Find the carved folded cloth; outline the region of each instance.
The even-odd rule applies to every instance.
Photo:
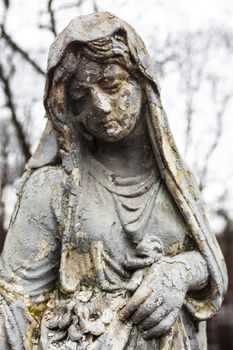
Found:
[[[54,80],[54,70],[62,61],[68,47],[72,44],[82,44],[118,34],[124,37],[130,52],[131,59],[144,79],[142,83],[147,100],[149,113],[147,117],[148,129],[156,160],[163,180],[188,226],[197,248],[205,259],[209,269],[210,276],[208,290],[200,297],[191,296],[187,300],[187,307],[196,319],[204,320],[214,315],[220,306],[227,287],[227,275],[224,260],[214,234],[209,225],[203,205],[201,194],[191,172],[182,159],[178,151],[165,113],[162,106],[157,79],[149,56],[142,40],[128,24],[111,14],[107,13],[96,13],[91,15],[74,18],[70,23],[56,39],[51,47],[48,60],[47,81],[44,102],[48,117],[54,126],[65,122],[69,132],[60,128],[57,136],[58,144],[57,149],[64,149],[61,155],[64,165],[74,178],[76,185],[81,180],[79,171],[81,167],[80,146],[75,142],[67,144],[65,140],[65,134],[62,137],[62,133],[73,135],[72,124],[69,119],[69,114],[65,107],[65,86],[60,82]],[[52,111],[51,98],[52,87],[59,100],[57,112]],[[41,146],[38,162],[42,165],[43,151]],[[35,160],[32,166],[36,167]]]
[[[66,244],[62,257],[60,270],[62,291],[75,292],[87,279],[96,278],[104,290],[115,290],[119,288],[128,288],[128,282],[135,277],[136,288],[140,280],[138,275],[133,277],[134,271],[149,266],[154,262],[160,259],[162,254],[171,256],[187,250],[192,246],[188,229],[167,190],[162,180],[157,178],[153,168],[149,168],[145,174],[127,178],[119,176],[110,171],[89,155],[83,158],[83,165],[86,174],[83,174],[81,198],[79,202],[79,226],[77,231],[72,234],[70,239]],[[133,290],[133,284],[129,289]]]

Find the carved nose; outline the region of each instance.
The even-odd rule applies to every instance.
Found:
[[[92,97],[92,101],[96,109],[101,112],[105,114],[109,114],[111,111],[112,110],[111,105],[107,96],[97,88],[93,88],[91,93]]]

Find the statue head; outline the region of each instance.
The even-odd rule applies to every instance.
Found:
[[[136,33],[127,23],[108,13],[99,13],[94,15],[81,16],[73,20],[68,26],[57,38],[51,47],[48,62],[48,75],[44,101],[47,114],[53,125],[61,152],[70,153],[71,149],[77,149],[77,141],[83,134],[87,139],[98,138],[111,142],[116,142],[129,135],[134,128],[141,114],[142,103],[146,101],[144,88],[145,80],[149,82],[158,93],[158,87],[151,63],[144,44]]]
[[[68,103],[74,124],[84,136],[88,138],[93,137],[105,140],[111,142],[117,141],[129,135],[134,128],[140,115],[142,102],[142,90],[139,79],[133,70],[129,50],[124,41],[124,37],[114,35],[88,43],[77,48],[78,62],[74,75],[71,79],[67,89]]]

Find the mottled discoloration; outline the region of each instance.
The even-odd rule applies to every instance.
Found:
[[[171,350],[206,350],[205,323],[201,322],[215,314],[221,304],[227,281],[224,261],[205,214],[200,194],[192,174],[179,155],[160,98],[158,85],[150,60],[143,42],[128,24],[107,12],[75,18],[56,39],[50,50],[44,103],[49,120],[38,148],[28,164],[18,192],[18,201],[12,217],[4,249],[0,261],[0,349],[35,350],[77,349],[96,350]]]

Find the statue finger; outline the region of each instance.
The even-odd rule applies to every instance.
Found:
[[[179,312],[178,310],[174,310],[168,314],[160,323],[150,329],[143,332],[142,335],[145,340],[147,340],[158,337],[168,332],[174,323],[177,318],[179,314]]]
[[[162,297],[158,298],[156,297],[156,293],[152,293],[149,297],[144,303],[140,305],[138,309],[137,309],[132,317],[134,323],[137,324],[141,323],[144,320],[149,316],[160,306],[163,301]]]
[[[153,312],[142,322],[141,323],[139,327],[141,331],[144,331],[149,329],[155,326],[161,322],[169,313],[168,309],[163,306],[165,305],[162,305],[159,307]]]
[[[152,290],[148,284],[144,283],[143,284],[139,286],[139,287],[128,302],[123,308],[120,312],[120,314],[119,316],[121,320],[125,320],[126,319],[137,310],[140,305],[145,302],[145,300],[149,297],[152,292]]]
[[[123,263],[126,269],[133,270],[149,266],[154,262],[154,258],[150,257],[143,258],[135,257],[127,257],[125,261]]]

